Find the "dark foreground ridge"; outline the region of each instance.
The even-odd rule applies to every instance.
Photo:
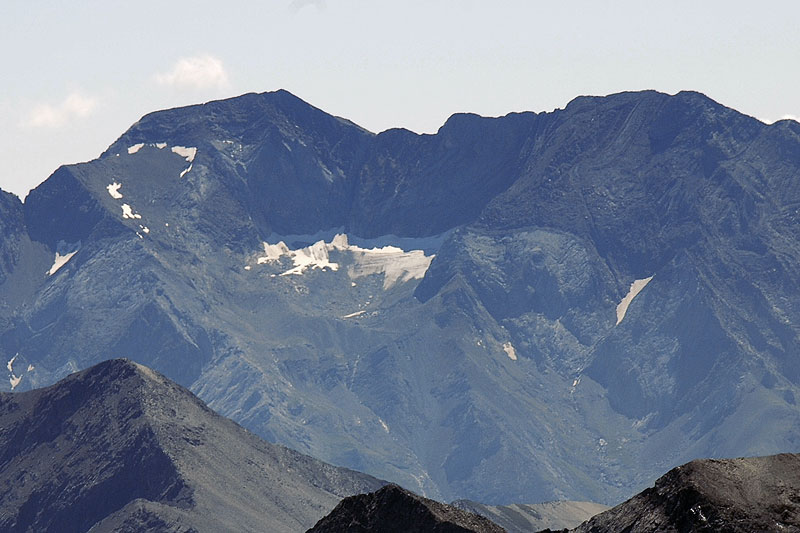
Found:
[[[378,488],[382,482],[365,475],[329,465],[283,447],[269,444],[227,419],[216,414],[185,389],[149,369],[127,360],[111,360],[71,375],[51,387],[16,394],[0,393],[0,531],[95,531],[301,531],[312,525],[344,496]]]
[[[470,532],[481,533],[500,533],[506,531],[485,518],[452,506],[421,497],[394,484],[390,484],[372,493],[353,496],[346,498],[327,516],[319,521],[308,533],[372,532],[395,533],[415,533],[419,532],[454,533]]]
[[[800,531],[800,454],[781,454],[772,456],[723,460],[696,460],[672,470],[658,480],[655,485],[616,507],[593,518],[572,531],[576,533],[610,533],[614,532],[641,533],[719,531],[734,533]]]

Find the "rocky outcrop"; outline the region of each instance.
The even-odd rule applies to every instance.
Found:
[[[571,532],[577,533],[609,533],[623,531],[635,533],[722,531],[733,533],[800,531],[800,456],[793,454],[782,454],[773,456],[719,460],[696,460],[672,470],[656,481],[655,485],[616,507],[598,515]]]
[[[501,533],[505,530],[483,517],[451,506],[421,497],[394,484],[390,484],[372,493],[353,496],[346,498],[328,515],[319,521],[308,533],[372,532],[395,533]]]

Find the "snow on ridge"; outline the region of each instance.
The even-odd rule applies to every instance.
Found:
[[[61,255],[56,251],[54,262],[53,264],[47,273],[48,276],[52,276],[54,274],[66,264],[75,254],[77,250],[71,252],[64,255]]]
[[[633,300],[646,285],[652,280],[653,276],[651,275],[650,277],[642,279],[636,280],[631,284],[628,294],[623,299],[617,306],[616,309],[617,318],[616,325],[619,325],[625,316],[629,306]]]
[[[16,355],[12,357],[12,359],[7,362],[7,367],[8,371],[13,373],[13,364],[19,354],[14,354]]]
[[[292,259],[294,267],[280,274],[281,276],[302,274],[309,268],[329,269],[336,272],[340,264],[330,261],[330,252],[347,253],[353,259],[347,270],[349,278],[354,279],[374,274],[384,274],[383,288],[387,290],[399,282],[406,282],[412,279],[421,279],[430,265],[434,255],[426,256],[424,250],[414,250],[406,251],[394,246],[377,247],[369,249],[350,244],[346,234],[338,233],[327,243],[321,239],[310,245],[292,251],[283,240],[275,244],[264,243],[264,256],[257,258],[257,264],[273,263],[285,256]]]
[[[159,149],[162,149],[166,147],[168,143],[164,142],[158,142],[160,143],[155,143],[154,146]]]
[[[144,143],[139,143],[132,146],[128,147],[127,151],[129,155],[135,154],[137,152],[144,146]]]
[[[197,152],[197,147],[172,146],[171,151],[185,158],[187,162],[193,162]]]
[[[181,172],[179,176],[179,179],[185,177],[183,176],[192,170],[193,164],[190,164],[189,167],[188,167]]]
[[[107,189],[110,196],[115,199],[122,199],[123,195],[119,191],[122,184],[115,182],[106,186]]]

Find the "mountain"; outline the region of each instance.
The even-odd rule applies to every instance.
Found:
[[[468,533],[501,533],[505,530],[483,517],[454,507],[421,497],[394,484],[390,484],[372,493],[350,496],[341,501],[331,513],[320,520],[308,533],[375,532],[396,533]]]
[[[648,533],[682,531],[724,531],[733,533],[795,531],[800,530],[800,456],[792,454],[781,454],[775,456],[721,460],[696,460],[672,470],[656,481],[655,485],[616,507],[593,518],[572,531],[582,533],[594,533],[628,531],[632,533]]]
[[[589,502],[558,501],[534,504],[515,504],[504,506],[491,506],[467,500],[458,500],[451,503],[455,507],[487,518],[504,529],[509,533],[524,533],[546,529],[557,530],[574,528],[598,514],[609,509],[606,505]]]
[[[210,410],[190,392],[149,369],[127,360],[111,360],[70,376],[50,387],[16,394],[0,393],[0,530],[11,531],[296,531],[308,528],[345,496],[378,488],[382,483],[372,477],[329,465],[280,446],[271,445]]]
[[[727,457],[800,451],[800,186],[800,124],[789,120],[766,125],[691,91],[670,95],[650,91],[578,98],[559,111],[490,117],[455,114],[432,136],[394,129],[376,135],[280,91],[157,112],[144,116],[94,161],[61,167],[22,202],[6,195],[0,205],[1,243],[0,349],[7,361],[7,391],[40,387],[110,357],[127,357],[161,372],[258,435],[323,460],[377,475],[439,500],[470,499],[491,505],[569,499],[615,504],[649,485],[664,471],[698,457]]]

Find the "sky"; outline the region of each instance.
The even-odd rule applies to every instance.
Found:
[[[653,89],[672,94],[681,90],[699,90],[720,103],[767,122],[800,116],[800,2],[793,0],[620,1],[548,0],[331,0],[190,1],[1,0],[0,11],[0,188],[23,197],[61,165],[92,160],[147,112],[244,94],[285,89],[331,114],[345,117],[376,133],[397,126],[421,133],[434,133],[453,112],[469,112],[494,117],[516,111],[553,111],[580,95],[604,95],[627,90]]]

